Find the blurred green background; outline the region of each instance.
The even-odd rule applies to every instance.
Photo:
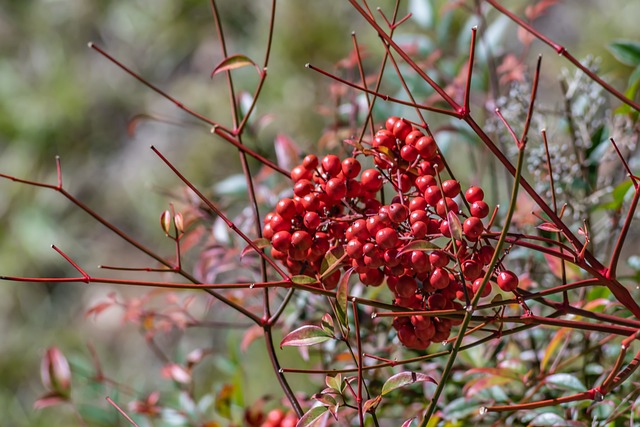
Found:
[[[224,124],[230,124],[227,93],[222,75],[209,79],[210,70],[222,59],[208,2],[203,0],[101,0],[6,0],[0,3],[0,173],[55,184],[55,155],[61,156],[65,188],[114,224],[168,255],[173,248],[158,226],[158,217],[171,200],[165,195],[180,185],[148,148],[153,143],[203,189],[240,170],[237,152],[220,140],[212,138],[207,129],[87,47],[90,40],[193,109]],[[87,341],[95,346],[110,376],[147,392],[159,381],[159,363],[134,327],[121,325],[119,313],[101,315],[97,321],[84,317],[84,310],[116,288],[101,285],[0,282],[0,410],[3,426],[71,425],[75,419],[71,409],[32,410],[33,401],[44,392],[39,380],[39,360],[45,348],[56,344],[79,365],[88,366]],[[321,106],[331,107],[327,79],[304,68],[307,61],[327,70],[352,50],[351,31],[355,31],[374,58],[381,50],[376,38],[344,1],[285,0],[278,2],[273,48],[268,79],[256,113],[274,113],[274,121],[247,142],[258,151],[274,159],[273,139],[277,133],[286,133],[305,150],[312,151],[331,121],[319,111]],[[2,180],[0,184],[0,275],[48,277],[77,275],[49,245],[56,244],[87,270],[96,274],[98,265],[147,265],[151,262],[56,193]],[[549,36],[565,44],[579,59],[588,53],[602,57],[606,77],[621,86],[630,70],[613,61],[605,46],[615,38],[629,38],[636,29],[639,3],[626,1],[573,1],[562,2],[539,22]],[[270,2],[250,0],[222,1],[219,5],[231,53],[243,53],[262,63]],[[261,374],[269,388],[275,381],[261,346],[254,343],[254,353],[238,356],[246,378]],[[467,22],[465,13],[457,13],[448,33],[432,36],[434,42],[449,43],[452,55],[466,50]],[[176,121],[181,125],[144,121],[132,136],[126,131],[131,118],[143,112]],[[219,338],[195,333],[188,337],[204,346],[219,344],[226,358],[225,342],[236,343],[221,330]],[[544,54],[552,76],[561,61],[551,50],[535,42],[530,55]],[[514,25],[506,22],[494,43],[516,49]],[[235,72],[240,87],[251,93],[257,81],[253,70],[245,69]],[[415,10],[437,13],[444,2],[412,1],[407,3]],[[409,23],[407,32],[431,36],[429,30]],[[101,390],[96,390],[92,405],[106,407]],[[504,4],[521,13],[525,1],[509,1]],[[247,396],[247,405],[261,394],[258,390]],[[111,426],[124,422],[114,412]],[[223,372],[222,362],[212,369]]]

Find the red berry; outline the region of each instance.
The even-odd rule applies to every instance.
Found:
[[[291,247],[301,251],[305,251],[311,247],[312,243],[312,238],[310,234],[306,231],[302,230],[298,230],[291,235]]]
[[[400,223],[404,221],[408,218],[409,214],[409,210],[406,206],[399,203],[393,203],[389,205],[388,212],[389,218],[392,222],[396,223]]]
[[[413,224],[416,222],[424,222],[426,223],[429,219],[427,212],[424,210],[415,210],[411,212],[409,219],[410,219],[410,223]]]
[[[322,168],[329,176],[334,177],[340,173],[342,169],[340,160],[338,156],[329,154],[322,159]]]
[[[442,294],[438,293],[433,293],[435,294],[430,295],[427,300],[428,305],[431,310],[441,310],[445,308],[447,300],[446,299]]]
[[[375,134],[374,139],[372,145],[375,148],[381,147],[385,147],[391,150],[396,147],[396,139],[392,132],[387,130],[380,130]]]
[[[285,253],[289,251],[291,243],[292,236],[289,231],[279,231],[273,235],[271,241],[273,248],[277,250]]]
[[[478,240],[482,233],[484,228],[481,220],[477,217],[472,216],[466,219],[463,224],[463,231],[466,238],[471,241],[474,242]]]
[[[387,216],[374,215],[367,218],[366,222],[366,226],[370,236],[374,238],[378,231],[387,226],[390,225],[390,221]]]
[[[421,175],[416,178],[415,183],[416,186],[420,192],[424,193],[427,189],[429,187],[437,184],[436,180],[433,176],[429,175]]]
[[[296,214],[296,208],[295,203],[291,198],[286,198],[279,201],[276,206],[276,212],[285,219],[291,220]]]
[[[412,251],[410,259],[411,265],[414,271],[418,273],[426,272],[431,270],[431,267],[428,256],[425,252],[421,251]]]
[[[476,280],[477,278],[481,276],[482,272],[482,267],[480,263],[476,261],[472,260],[465,260],[462,265],[462,270],[465,280],[472,281]]]
[[[388,249],[396,247],[398,243],[398,237],[397,233],[394,229],[389,227],[385,227],[380,230],[376,233],[376,237],[375,239],[378,246],[384,249]]]
[[[312,171],[308,169],[301,165],[294,167],[291,172],[291,178],[293,182],[297,182],[301,180],[302,179],[311,179],[313,175],[312,176]]]
[[[416,292],[418,287],[417,282],[413,277],[406,275],[402,275],[398,280],[395,286],[396,294],[403,298],[408,298],[413,296]]]
[[[340,200],[346,196],[347,190],[346,183],[343,177],[335,177],[337,178],[332,178],[326,183],[325,190],[326,194],[334,201]]]
[[[448,212],[457,213],[459,208],[456,202],[452,199],[448,197],[439,200],[436,206],[436,211],[438,215],[444,218],[446,217]]]
[[[321,219],[318,213],[314,212],[308,212],[304,215],[303,219],[303,223],[306,228],[310,230],[313,230],[317,229],[320,224],[321,220]]]
[[[341,167],[343,175],[348,178],[353,178],[357,177],[361,170],[361,166],[360,162],[356,159],[351,157],[342,161]]]
[[[436,289],[443,289],[448,286],[450,282],[449,273],[442,268],[437,268],[433,270],[429,279],[429,283]]]
[[[455,197],[460,193],[460,183],[454,180],[447,180],[442,183],[442,190],[446,197],[454,198]]]
[[[416,141],[415,146],[419,152],[422,158],[426,160],[430,160],[434,158],[436,154],[437,150],[437,146],[435,142],[432,137],[428,136],[424,136]]]
[[[395,122],[392,132],[396,138],[404,142],[405,139],[408,135],[413,129],[412,125],[407,119],[401,118]]]
[[[419,153],[418,151],[414,146],[410,145],[406,145],[401,148],[400,153],[401,158],[409,162],[411,162],[415,161],[418,157]]]
[[[290,230],[291,226],[291,221],[285,219],[281,216],[277,214],[274,214],[270,222],[271,228],[274,232],[275,233],[279,231],[286,231]]]
[[[372,192],[376,192],[380,190],[383,185],[383,181],[381,173],[375,169],[367,169],[362,173],[361,178],[361,183],[363,188],[367,191]]]
[[[477,293],[483,281],[483,277],[479,278],[473,281],[473,283],[472,288],[474,293]],[[491,283],[489,280],[485,286],[485,287],[481,295],[481,297],[487,297],[491,292]]]
[[[430,262],[433,267],[444,267],[448,264],[450,260],[448,255],[445,252],[441,251],[434,251],[429,254],[429,256]]]
[[[480,218],[484,218],[488,215],[489,211],[489,208],[486,202],[485,202],[481,200],[472,203],[470,208],[470,212],[472,216]]]
[[[359,273],[359,277],[361,282],[365,285],[370,286],[377,286],[381,285],[384,279],[384,273],[377,268],[373,268],[375,269],[370,269],[363,273]]]
[[[302,197],[303,197],[308,194],[314,189],[314,185],[310,180],[306,179],[302,179],[298,181],[294,185],[293,189],[295,196]]]
[[[385,125],[386,130],[391,131],[392,131],[393,128],[395,124],[399,119],[399,118],[395,116],[391,116],[386,120]]]
[[[416,129],[414,129],[406,136],[404,141],[406,145],[415,145],[418,139],[424,136],[424,134],[420,131]]]
[[[429,205],[434,207],[437,205],[438,201],[442,199],[442,194],[439,187],[437,185],[433,185],[429,187],[428,187],[424,194],[424,197],[426,201]]]
[[[318,166],[319,162],[317,156],[313,154],[309,154],[303,159],[302,166],[309,170],[313,170],[314,169]]]
[[[424,238],[427,234],[428,232],[428,228],[426,223],[422,221],[415,221],[411,226],[411,232],[412,236],[416,239],[420,239]]]
[[[418,196],[411,199],[409,203],[409,211],[413,212],[414,211],[420,210],[424,211],[426,209],[427,205],[427,204],[426,200],[422,197]]]
[[[518,285],[519,281],[517,276],[512,272],[508,270],[504,270],[506,271],[502,271],[498,274],[497,283],[500,288],[501,289],[506,292],[510,292],[516,289]]]
[[[493,247],[488,245],[484,246],[482,246],[477,252],[478,258],[480,262],[484,265],[488,265],[490,262],[492,258],[495,251]]]
[[[342,271],[338,270],[322,279],[322,285],[323,283],[325,289],[330,290],[337,288],[339,282],[341,277],[341,272]]]
[[[484,199],[484,194],[483,190],[479,187],[475,186],[471,186],[465,193],[465,198],[469,203],[473,203]]]

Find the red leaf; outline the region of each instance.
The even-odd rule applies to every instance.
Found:
[[[320,327],[312,325],[305,325],[291,332],[284,337],[280,344],[280,347],[287,346],[307,346],[321,343],[334,338],[334,336]]]
[[[71,383],[71,371],[67,360],[61,351],[56,347],[50,347],[46,352],[41,361],[41,370],[40,372],[43,385],[49,390],[63,396],[69,395]]]
[[[54,392],[46,395],[40,398],[33,403],[33,408],[37,410],[52,406],[63,404],[68,402],[68,398],[64,396]]]
[[[549,232],[560,232],[561,230],[554,225],[555,224],[548,222],[544,222],[536,227],[540,229]]]
[[[262,327],[257,325],[254,325],[249,328],[246,331],[243,335],[241,343],[241,351],[246,352],[252,342],[264,335],[264,331]]]

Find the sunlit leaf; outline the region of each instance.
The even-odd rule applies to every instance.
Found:
[[[328,313],[325,313],[322,318],[321,321],[322,328],[328,333],[333,334],[335,330],[334,328],[334,324],[332,316]]]
[[[341,373],[337,373],[335,377],[328,375],[325,378],[325,382],[327,386],[328,387],[340,392],[342,391],[342,377]]]
[[[322,261],[320,270],[321,278],[325,278],[341,267],[344,260],[347,256],[342,246],[339,246],[332,249],[327,253]]]
[[[406,371],[394,375],[387,380],[383,385],[381,394],[384,395],[398,388],[411,384],[418,382],[431,382],[437,385],[437,382],[431,377],[425,374],[408,371]]]
[[[301,418],[296,425],[296,427],[309,427],[320,424],[319,423],[328,411],[328,408],[325,406],[317,406],[312,408],[306,413]]]
[[[566,335],[570,330],[567,328],[560,328],[554,336],[546,346],[545,352],[540,364],[540,368],[541,372],[545,372],[548,364],[552,357],[555,352],[559,347],[564,340],[567,339]]]
[[[619,40],[609,44],[608,49],[618,61],[630,66],[636,66],[640,65],[640,41],[623,40]]]
[[[383,396],[379,395],[374,398],[370,399],[369,399],[364,403],[362,408],[363,412],[368,412],[372,410],[375,410],[381,401]]]
[[[448,224],[452,237],[456,240],[462,240],[463,234],[462,226],[458,217],[456,213],[450,210],[447,214],[447,220]]]
[[[416,240],[404,246],[403,249],[398,253],[400,254],[405,253],[411,251],[430,251],[442,249],[431,242],[423,240]]]
[[[304,275],[296,275],[291,277],[291,279],[293,283],[298,284],[308,285],[317,283],[317,279]]]
[[[586,390],[586,388],[578,378],[573,375],[562,373],[551,375],[545,378],[545,382],[549,385],[553,385],[555,389],[556,388],[563,390],[571,391],[576,392],[582,392]]]
[[[305,325],[286,335],[280,343],[280,347],[287,346],[307,346],[321,343],[334,338],[332,334],[327,333],[323,328],[313,325]]]
[[[245,55],[237,54],[238,55],[233,55],[226,58],[219,64],[215,67],[211,74],[211,77],[221,72],[228,71],[239,68],[249,66],[254,66],[259,73],[260,71],[258,67],[255,62]]]
[[[548,412],[537,416],[530,422],[529,426],[561,426],[566,425],[566,419],[554,413]]]

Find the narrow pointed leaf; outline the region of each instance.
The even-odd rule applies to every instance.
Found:
[[[375,410],[381,401],[383,396],[379,395],[374,398],[368,400],[363,404],[362,411],[366,413],[372,410]]]
[[[215,67],[211,74],[211,77],[221,72],[228,71],[239,68],[247,66],[254,66],[259,72],[259,69],[255,62],[246,56],[245,55],[237,54],[238,55],[233,55],[226,58],[219,64]]]
[[[332,334],[327,333],[323,328],[313,325],[305,325],[291,332],[284,337],[280,344],[280,347],[287,346],[297,346],[295,347],[307,346],[321,343],[334,338]]]
[[[447,212],[447,218],[449,229],[453,238],[456,240],[462,240],[463,235],[462,226],[458,217],[456,213],[452,211]]]
[[[430,241],[422,240],[416,240],[404,246],[404,248],[398,253],[400,254],[405,253],[411,251],[430,251],[442,249]]]
[[[328,408],[325,406],[317,406],[312,408],[306,413],[301,418],[296,425],[296,427],[310,427],[318,424],[318,423],[327,412]]]
[[[298,284],[308,285],[317,283],[317,279],[308,276],[302,275],[296,275],[291,277],[292,282]]]
[[[345,273],[341,279],[336,292],[336,308],[338,320],[342,326],[347,327],[347,306],[348,284],[350,278],[353,271],[353,267]]]
[[[321,278],[325,278],[341,267],[344,260],[347,256],[342,245],[329,251],[325,256],[321,264]]]
[[[548,385],[552,385],[556,388],[573,392],[582,392],[586,390],[586,388],[578,378],[573,375],[562,373],[551,375],[544,380]]]
[[[425,374],[408,371],[406,371],[394,375],[387,380],[383,386],[381,394],[384,395],[398,388],[411,384],[418,382],[431,382],[437,385],[437,382],[431,377]]]
[[[262,249],[269,246],[270,245],[270,241],[268,239],[264,238],[258,238],[252,241],[259,249]],[[251,245],[247,245],[243,250],[241,253],[241,258],[245,256],[248,253],[254,250],[255,250]]]
[[[415,417],[411,417],[413,418],[408,419],[403,423],[401,427],[410,427],[413,422],[415,419]]]
[[[545,222],[537,226],[537,228],[542,230],[544,231],[556,233],[561,231],[561,230],[557,228],[554,224],[549,222]]]
[[[334,324],[332,316],[328,313],[325,313],[322,318],[321,323],[322,327],[327,333],[334,334],[335,330],[334,328]]]

